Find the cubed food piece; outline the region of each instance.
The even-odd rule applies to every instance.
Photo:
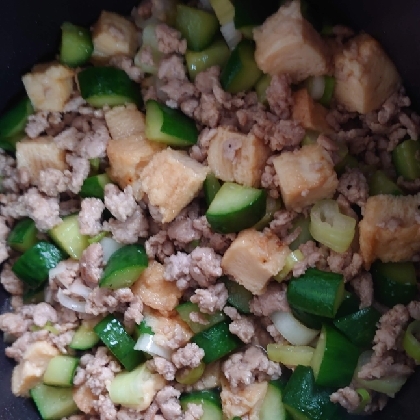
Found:
[[[261,177],[265,164],[270,152],[268,148],[261,139],[252,134],[245,135],[241,133],[235,132],[223,127],[218,127],[216,136],[211,139],[208,154],[208,163],[211,170],[216,177],[226,182],[235,182],[246,186],[259,188]]]
[[[284,152],[274,158],[273,163],[277,174],[281,192],[284,203],[287,209],[291,209],[298,210],[312,204],[321,199],[332,197],[338,185],[338,180],[334,169],[332,160],[328,153],[318,144],[313,144],[304,146],[299,150],[288,152]]]
[[[256,44],[255,58],[259,68],[265,73],[272,75],[285,73],[290,74],[295,82],[301,81],[312,75],[323,75],[328,73],[328,50],[321,37],[307,20],[303,18],[300,10],[301,6],[299,0],[295,0],[283,6],[273,15],[266,20],[263,25],[254,29],[254,37]]]
[[[396,262],[409,260],[420,251],[420,194],[413,196],[402,196],[380,195],[369,197],[365,206],[363,219],[359,224],[360,235],[359,238],[361,254],[363,258],[365,266],[368,269],[373,261],[377,258],[384,262]]]
[[[143,191],[147,194],[150,204],[159,208],[162,218],[162,223],[167,223],[172,221],[186,205],[190,203],[202,187],[204,180],[209,172],[209,168],[199,163],[183,152],[174,150],[168,148],[156,154],[155,154],[140,174],[140,179]]]
[[[156,261],[152,261],[131,288],[132,292],[139,297],[144,304],[154,309],[158,310],[161,314],[166,314],[174,309],[178,305],[182,292],[177,288],[175,283],[173,282],[166,281],[164,277],[164,266]]]
[[[137,109],[137,107],[133,105],[129,105],[125,106],[118,106],[111,109],[105,113],[105,119],[112,139],[117,140],[125,138],[130,136],[144,133],[145,125],[145,117],[143,113]]]
[[[23,76],[22,80],[30,100],[36,111],[53,111],[62,112],[66,103],[70,97],[73,90],[73,78],[75,74],[74,70],[60,64],[54,62],[35,66],[30,73]]]
[[[383,103],[392,93],[396,91],[400,83],[400,78],[396,68],[393,63],[381,47],[377,41],[367,34],[361,34],[352,39],[341,52],[336,55],[334,60],[335,64],[335,72],[336,84],[334,93],[336,100],[350,111],[354,111],[365,114],[379,108]]]
[[[135,25],[127,19],[117,14],[107,11],[103,11],[93,28],[93,36],[94,50],[93,57],[98,60],[105,60],[115,55],[121,54],[133,57],[136,51],[137,45],[137,35]]]
[[[12,391],[15,396],[28,396],[29,390],[35,386],[41,379],[51,359],[60,354],[57,348],[51,344],[45,341],[38,341],[29,345],[24,353],[22,361],[14,368],[12,375]]]
[[[244,416],[250,419],[256,419],[260,418],[259,413],[267,392],[268,383],[266,382],[255,383],[248,385],[243,389],[238,389],[232,390],[228,382],[225,379],[222,383],[222,390],[220,395],[222,403],[223,411],[227,418],[231,419]]]
[[[241,231],[223,256],[221,264],[224,273],[233,277],[236,281],[254,294],[259,295],[263,293],[270,278],[274,276],[284,267],[287,257],[290,252],[289,248],[281,242],[277,236],[269,232],[260,232],[253,229]]]
[[[161,151],[165,146],[147,140],[142,134],[137,134],[116,140],[109,140],[107,148],[107,155],[110,163],[109,176],[123,189],[130,184],[133,188],[134,195],[137,200],[142,199],[143,194],[140,181],[140,174],[143,169],[149,162],[153,155]]]
[[[37,184],[39,180],[40,171],[51,168],[63,171],[68,168],[65,159],[65,151],[57,147],[52,137],[45,136],[34,139],[24,139],[16,144],[16,152],[17,168],[19,169],[26,168],[30,175],[31,184]]]
[[[328,112],[326,108],[313,100],[309,93],[306,89],[301,89],[293,94],[293,99],[294,101],[292,118],[300,123],[305,129],[323,133],[331,133],[332,131],[331,127],[327,124],[326,117]]]

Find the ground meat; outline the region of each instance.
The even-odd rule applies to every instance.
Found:
[[[190,150],[190,156],[196,160],[201,163],[206,161],[209,147],[211,139],[215,137],[217,133],[217,129],[210,129],[206,127],[200,132],[198,140],[196,145],[192,146]]]
[[[279,189],[279,183],[278,179],[273,163],[273,157],[269,157],[264,168],[261,178],[261,183],[262,187],[268,190],[269,196],[276,199],[280,196]]]
[[[5,353],[7,357],[14,359],[18,363],[22,360],[25,353],[29,345],[37,341],[41,341],[45,340],[48,341],[49,337],[49,332],[46,330],[39,330],[41,331],[29,332],[25,332],[13,342],[13,344],[5,349]],[[0,328],[2,329],[1,322],[3,315],[0,315]],[[4,332],[8,332],[7,330],[3,330]]]
[[[137,208],[132,215],[127,218],[124,222],[119,221],[111,218],[108,222],[104,222],[103,229],[111,232],[114,239],[118,242],[124,244],[129,244],[136,243],[139,237],[143,238],[148,236],[148,230],[149,226],[148,221],[142,209],[138,205]]]
[[[68,189],[75,194],[78,194],[84,181],[89,174],[90,168],[90,164],[88,159],[68,154],[66,157],[66,162],[72,167],[72,172],[64,171],[68,178]]]
[[[181,39],[181,33],[175,29],[170,27],[165,24],[158,24],[155,29],[155,32],[158,44],[158,50],[165,54],[170,54],[174,53],[185,54],[187,47],[187,43],[185,39]]]
[[[98,243],[93,243],[86,248],[83,252],[79,263],[81,279],[86,283],[86,285],[93,288],[93,287],[97,286],[102,275],[103,269],[103,251],[102,246]]]
[[[147,362],[148,364],[149,369],[158,373],[164,377],[167,381],[171,381],[175,379],[176,369],[176,368],[173,363],[166,359],[162,357],[155,356],[153,359]]]
[[[359,253],[353,253],[351,249],[350,249],[343,253],[338,253],[331,250],[330,254],[327,258],[327,263],[331,271],[337,273],[343,274],[346,282],[350,280],[360,273],[363,264],[363,260]]]
[[[217,311],[222,310],[226,303],[228,296],[228,292],[224,284],[225,283],[218,283],[214,285],[210,285],[207,289],[196,289],[193,296],[190,298],[190,302],[198,304],[199,308],[201,312],[211,314]]]
[[[270,230],[274,233],[281,239],[284,244],[290,244],[296,237],[301,231],[297,230],[290,235],[289,233],[291,230],[293,221],[296,217],[297,213],[291,210],[285,210],[280,210],[274,213],[274,217],[269,226]]]
[[[79,262],[71,259],[67,259],[59,262],[56,267],[49,271],[49,285],[51,290],[55,290],[59,287],[69,288],[78,277],[79,273]]]
[[[44,327],[47,323],[47,322],[56,323],[58,320],[57,312],[52,306],[45,302],[41,302],[34,307],[33,314],[33,321],[36,326],[40,327]]]
[[[114,67],[124,70],[129,77],[138,84],[143,78],[143,73],[139,67],[135,66],[132,58],[127,56],[122,55],[119,55],[111,57],[109,64]]]
[[[172,55],[167,58],[163,59],[160,63],[158,71],[158,78],[163,80],[164,79],[168,80],[181,81],[186,79],[186,75],[185,70],[183,63],[182,58],[176,55]],[[171,100],[175,98],[170,97]],[[179,82],[178,87],[179,89]]]
[[[407,308],[411,317],[417,320],[420,320],[420,302],[418,301],[413,301],[408,304]]]
[[[256,333],[255,324],[251,317],[240,316],[240,318],[233,321],[229,325],[229,331],[233,334],[240,338],[241,341],[247,344],[250,343],[255,336]]]
[[[367,363],[363,365],[358,373],[358,378],[363,379],[377,379],[385,377],[406,376],[410,375],[413,371],[414,364],[412,360],[409,360],[405,354],[401,353],[400,355],[396,354],[392,354],[392,352],[388,352],[380,356],[373,354],[371,358]]]
[[[28,188],[30,180],[29,172],[26,168],[16,169],[16,163],[15,159],[8,155],[0,148],[0,176],[2,179],[1,185],[2,189],[2,192],[12,192],[17,193],[23,188]]]
[[[277,75],[272,77],[270,84],[266,91],[266,96],[271,110],[281,119],[286,119],[290,117],[291,112],[291,108],[293,105],[293,101],[291,85],[291,78],[287,75],[283,74],[281,75]]]
[[[348,169],[339,179],[339,183],[337,189],[350,203],[356,204],[362,208],[365,204],[369,194],[368,184],[364,175],[359,169],[355,168],[353,169]]]
[[[114,290],[96,287],[86,299],[86,311],[88,314],[97,315],[116,312],[125,312],[129,304],[134,301],[135,297],[129,288],[122,288]]]
[[[93,120],[92,127],[92,131],[90,131],[81,139],[80,143],[76,146],[76,151],[78,155],[86,159],[102,158],[106,157],[106,150],[108,142],[110,139],[110,135],[108,131],[107,127],[103,121]]]
[[[68,180],[63,171],[53,168],[48,168],[44,170],[41,170],[39,174],[38,189],[42,192],[51,197],[54,197],[61,193],[66,191],[68,184]]]
[[[14,273],[11,269],[11,264],[4,264],[2,272],[1,271],[0,281],[6,291],[12,295],[23,295],[23,283]]]
[[[339,404],[343,407],[350,412],[354,412],[358,408],[360,401],[360,397],[358,393],[354,389],[350,387],[347,387],[339,389],[330,396],[331,402]]]
[[[410,317],[408,310],[405,306],[398,304],[387,312],[380,318],[378,328],[375,335],[374,340],[375,345],[373,347],[376,356],[382,356],[387,350],[395,349],[397,345],[402,333],[408,322]]]
[[[98,396],[107,393],[107,389],[109,386],[116,373],[120,372],[121,368],[109,353],[106,347],[98,347],[94,355],[87,353],[80,358],[80,363],[77,368],[73,383],[76,386],[86,385],[94,395]]]
[[[94,400],[92,404],[94,408],[99,415],[101,420],[115,420],[117,417],[117,411],[116,407],[108,395],[99,395],[98,399]]]
[[[195,228],[193,224],[193,221],[198,218],[200,207],[199,209],[199,204],[195,201],[194,201],[182,210],[175,220],[168,224],[167,228],[167,232],[168,236],[174,243],[177,248],[184,248],[193,241],[199,240],[201,238],[202,234],[200,230]]]
[[[221,257],[211,248],[196,247],[190,254],[180,252],[167,258],[165,262],[165,279],[169,281],[176,281],[177,286],[180,290],[184,290],[192,285],[197,284],[202,287],[207,287],[215,282],[217,278],[222,275],[221,262]]]
[[[97,235],[101,232],[102,228],[101,220],[102,214],[105,208],[104,204],[101,199],[93,198],[86,198],[81,201],[81,209],[78,215],[78,221],[80,232],[81,234],[86,235],[93,236]]]
[[[47,111],[43,111],[35,113],[29,116],[27,122],[25,129],[26,134],[31,138],[36,138],[46,130],[49,126],[48,118],[49,112]]]
[[[4,333],[8,333],[16,337],[19,337],[26,333],[31,325],[33,325],[33,321],[28,317],[24,314],[19,311],[13,313],[7,313],[0,315],[0,328]]]
[[[223,363],[222,368],[223,374],[229,382],[231,388],[244,387],[253,383],[256,381],[260,382],[269,379],[271,380],[276,379],[281,375],[281,369],[279,364],[268,360],[268,359],[264,352],[258,347],[253,346],[248,348],[245,352],[236,353],[232,355]]]
[[[125,326],[135,326],[132,324],[140,324],[143,319],[143,303],[139,297],[135,295],[133,299],[130,303],[127,309],[124,313],[124,322]]]
[[[165,386],[156,394],[155,398],[155,402],[158,406],[165,420],[182,420],[182,411],[181,406],[179,400],[180,392],[171,386]]]
[[[193,343],[189,343],[183,347],[178,349],[172,356],[172,361],[174,365],[175,365],[177,369],[186,368],[195,368],[199,366],[204,355],[204,350],[200,348],[197,344]]]
[[[22,198],[27,211],[27,215],[34,220],[37,230],[46,231],[57,225],[62,221],[59,215],[59,206],[57,198],[48,198],[40,194],[36,188],[30,188]]]
[[[368,272],[364,272],[352,279],[350,283],[354,289],[361,302],[360,305],[360,309],[372,306],[373,300],[373,283],[371,274]]]
[[[133,191],[131,186],[126,187],[122,193],[120,189],[115,185],[110,183],[105,186],[104,193],[105,197],[104,198],[105,206],[118,221],[124,222],[134,213],[137,208],[137,204],[135,200],[133,195]]]
[[[157,233],[157,234],[150,237],[146,240],[145,245],[146,253],[150,259],[156,259],[162,263],[168,256],[172,255],[175,251],[173,243],[169,240],[167,232],[163,230]]]
[[[81,133],[74,127],[69,127],[54,137],[54,141],[57,147],[60,149],[71,151],[75,151],[78,145],[80,140],[83,136],[83,133]]]
[[[277,311],[289,312],[290,310],[287,300],[286,294],[287,288],[286,284],[275,282],[271,282],[268,286],[266,292],[259,296],[254,296],[250,303],[250,309],[252,313],[258,316],[268,316]]]

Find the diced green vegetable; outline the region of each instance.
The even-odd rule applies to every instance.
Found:
[[[323,76],[325,85],[323,94],[319,101],[322,105],[326,107],[330,107],[331,101],[334,93],[335,83],[335,78],[332,76]]]
[[[2,149],[7,152],[14,153],[15,153],[16,149],[16,144],[24,138],[27,136],[24,132],[20,132],[18,133],[13,135],[9,137],[1,138],[0,139],[0,149]],[[1,190],[1,182],[3,177],[1,177],[0,180],[0,192]]]
[[[205,49],[199,52],[188,50],[185,55],[186,62],[190,78],[194,80],[197,74],[213,66],[219,66],[223,68],[228,60],[230,55],[230,50],[226,43],[223,39],[218,39]]]
[[[408,356],[410,356],[417,363],[415,364],[420,364],[420,342],[418,338],[420,335],[420,320],[413,320],[408,326],[405,332],[403,340],[403,345],[404,349]]]
[[[372,264],[371,270],[374,286],[375,299],[379,302],[389,307],[392,307],[399,303],[403,304],[407,304],[414,299],[417,293],[417,280],[414,263],[410,262],[384,263],[378,260]]]
[[[292,225],[290,232],[292,232],[297,229],[300,229],[300,232],[298,236],[289,246],[292,251],[297,250],[300,245],[305,243],[311,240],[313,240],[312,236],[310,232],[310,218],[300,215],[293,220]]]
[[[63,388],[50,386],[40,383],[30,390],[30,394],[43,420],[58,420],[70,416],[78,411],[78,408],[73,399],[73,390],[70,388]]]
[[[259,414],[259,420],[287,420],[287,414],[286,410],[282,401],[285,384],[283,380],[279,379],[268,382],[267,392],[264,398]]]
[[[14,250],[22,253],[26,251],[31,247],[36,244],[37,240],[37,231],[35,223],[31,218],[25,218],[18,221],[9,234],[7,240],[8,245]]]
[[[338,175],[340,175],[344,173],[347,168],[357,168],[359,167],[359,163],[357,159],[353,156],[349,154],[348,154],[334,166],[334,168]]]
[[[99,67],[88,67],[78,73],[78,81],[82,97],[92,106],[100,108],[106,105],[111,106],[123,105],[129,103],[133,103],[140,106],[142,102],[139,86],[133,82],[123,70],[112,67]]]
[[[44,241],[40,241],[29,249],[16,260],[12,267],[12,270],[16,275],[20,279],[30,287],[35,289],[43,285],[48,278],[49,270],[55,267],[60,261],[64,259],[64,254],[54,245]]]
[[[279,362],[287,366],[296,366],[300,365],[305,366],[310,366],[311,361],[314,353],[314,348],[309,346],[298,346],[286,345],[278,343],[271,343],[267,345],[267,354],[269,359],[276,362]]]
[[[400,144],[394,149],[392,153],[392,157],[393,163],[396,169],[397,173],[407,180],[414,180],[420,177],[420,143],[416,140],[409,139],[405,141]]]
[[[89,321],[83,321],[79,328],[78,328],[74,334],[71,342],[69,347],[76,350],[87,350],[95,346],[100,340],[99,336],[95,333],[94,329],[94,325]]]
[[[328,325],[324,325],[313,356],[311,363],[314,373],[316,385],[336,387],[339,388],[349,385],[352,379],[358,360],[360,352],[357,347],[353,344],[343,335],[333,327]]]
[[[286,261],[284,267],[273,277],[279,282],[285,280],[287,276],[291,273],[294,267],[299,261],[303,261],[304,257],[303,253],[299,250],[297,250],[290,252],[291,253],[287,256]]]
[[[73,385],[73,378],[77,367],[79,363],[79,359],[71,356],[63,355],[58,355],[51,359],[43,376],[43,380],[44,384],[53,386],[70,387]]]
[[[232,52],[221,74],[221,84],[223,89],[231,93],[236,93],[248,91],[250,89],[255,85],[262,75],[262,71],[258,67],[254,59],[255,46],[250,40],[242,40],[235,48]]]
[[[198,381],[202,376],[205,370],[206,365],[202,362],[196,367],[191,369],[183,370],[182,369],[177,371],[176,376],[175,378],[178,383],[185,385],[192,385]]]
[[[280,198],[276,199],[273,198],[267,195],[266,210],[264,216],[252,227],[257,230],[262,230],[269,225],[269,223],[273,220],[275,212],[276,212],[281,209],[282,205],[282,202]]]
[[[181,4],[177,4],[176,27],[187,41],[188,48],[194,51],[201,51],[210,45],[219,28],[219,23],[216,16],[206,11],[191,7]]]
[[[252,293],[243,286],[237,282],[229,279],[225,277],[223,281],[228,291],[228,296],[227,303],[231,306],[235,307],[240,313],[246,314],[250,314],[250,302],[253,297]]]
[[[382,194],[388,194],[397,196],[398,195],[404,195],[403,191],[398,187],[396,183],[391,180],[382,170],[376,170],[370,178],[368,183],[369,187],[369,196],[372,196]]]
[[[190,342],[195,343],[204,350],[205,354],[203,360],[203,362],[207,364],[220,359],[238,348],[241,343],[238,337],[234,335],[229,331],[229,327],[227,322],[223,321],[209,328],[194,335]]]
[[[196,143],[198,139],[198,131],[196,126],[194,120],[190,118],[177,109],[173,109],[154,100],[148,100],[146,104],[146,126],[145,133],[148,140],[166,144],[168,145],[181,147],[190,146]]]
[[[220,322],[225,320],[227,318],[223,312],[217,311],[213,314],[209,314],[201,313],[199,308],[197,304],[190,302],[186,302],[180,304],[175,308],[178,313],[183,321],[188,324],[191,329],[194,333],[198,333],[207,329]],[[202,318],[207,321],[205,325],[197,322],[193,322],[190,318],[190,314],[194,312],[199,313]]]
[[[258,81],[255,85],[255,91],[256,91],[259,102],[263,103],[264,104],[268,104],[266,94],[267,89],[269,86],[271,82],[271,76],[267,74],[264,74]]]
[[[354,313],[358,311],[359,310],[360,302],[359,298],[353,293],[351,293],[346,290],[345,289],[343,300],[339,307],[337,311],[336,316],[337,319]]]
[[[332,319],[324,317],[323,317],[309,313],[293,307],[294,306],[291,306],[291,310],[294,317],[301,323],[307,327],[311,329],[319,330],[321,329],[323,324],[326,323]]]
[[[242,230],[253,226],[263,217],[266,207],[266,194],[265,190],[252,188],[229,182],[225,182],[221,187],[208,209],[206,213],[206,217],[213,230],[217,232],[226,233],[238,232]]]
[[[194,391],[190,393],[181,395],[180,400],[181,406],[184,411],[186,411],[188,407],[188,404],[194,404],[201,405],[203,410],[203,414],[200,418],[200,420],[223,420],[223,415],[221,402],[219,394],[216,390],[201,390],[199,391]]]
[[[99,336],[102,341],[116,358],[128,371],[132,370],[145,360],[144,354],[134,349],[135,342],[126,331],[120,321],[116,319],[113,315],[109,314],[94,327],[94,332]]]
[[[82,198],[91,197],[98,198],[104,200],[104,189],[107,184],[112,182],[107,174],[100,174],[98,175],[91,176],[85,179],[82,185],[81,189],[79,193]]]
[[[148,258],[145,250],[142,245],[133,244],[124,246],[113,253],[109,259],[99,283],[99,286],[114,289],[129,287],[138,279],[140,275],[148,266]]]
[[[71,257],[78,260],[81,256],[83,252],[89,245],[87,235],[82,235],[80,232],[78,220],[78,215],[74,214],[63,218],[62,222],[49,231],[49,235],[58,246]]]
[[[203,185],[203,188],[207,206],[210,206],[211,203],[220,189],[221,188],[221,184],[220,182],[213,173],[209,173],[206,178]]]
[[[0,117],[0,142],[4,139],[11,138],[16,135],[23,132],[25,128],[27,121],[28,116],[32,114],[34,110],[30,100],[26,95],[22,100],[19,101],[16,105],[6,112]]]
[[[61,26],[62,34],[60,52],[60,62],[70,67],[75,67],[80,66],[87,62],[91,56],[94,48],[91,34],[88,29],[66,22]]]
[[[291,280],[288,286],[287,293],[287,298],[290,305],[294,308],[316,315],[323,316],[329,318],[334,318],[340,305],[343,300],[344,292],[344,280],[341,274],[326,272],[313,268],[308,268],[304,274],[297,278]]]

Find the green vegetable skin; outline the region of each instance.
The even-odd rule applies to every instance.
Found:
[[[73,378],[80,359],[73,357],[64,355],[60,355],[51,359],[43,376],[43,382],[47,385],[67,387],[71,387],[73,384]]]
[[[180,304],[175,308],[178,313],[183,321],[186,322],[194,333],[198,333],[205,330],[218,323],[225,320],[227,318],[223,312],[218,311],[213,314],[209,314],[201,313],[197,304],[190,302],[186,302]],[[199,313],[209,323],[203,324],[191,321],[190,316],[193,311]]]
[[[221,188],[221,184],[220,182],[213,173],[209,173],[211,174],[208,174],[204,182],[203,187],[205,197],[207,205],[210,206],[211,203],[220,189]]]
[[[105,185],[112,182],[107,174],[99,174],[86,178],[83,183],[81,189],[79,193],[82,198],[91,197],[98,198],[104,200],[104,191]]]
[[[420,162],[419,158],[420,148],[420,143],[416,140],[410,140],[405,141],[397,146],[392,153],[392,159],[396,169],[397,173],[407,180],[414,180],[420,177]]]
[[[61,26],[62,34],[60,52],[60,62],[70,67],[77,67],[87,62],[93,53],[94,48],[91,34],[88,29],[66,22]]]
[[[223,281],[228,291],[228,296],[227,303],[231,306],[235,307],[240,313],[246,314],[250,314],[250,302],[253,297],[252,293],[243,286],[235,281],[225,278]]]
[[[129,287],[138,279],[140,275],[148,265],[148,258],[144,246],[134,244],[124,246],[112,254],[105,268],[99,283],[99,287],[107,287],[112,289],[116,289],[125,287]]]
[[[259,420],[287,420],[288,414],[286,410],[282,401],[283,393],[286,385],[286,381],[282,379],[274,380],[268,383],[267,392],[264,398],[259,414]]]
[[[388,194],[397,196],[398,195],[404,195],[403,191],[381,170],[376,170],[370,178],[368,183],[369,187],[369,196],[372,196],[382,194]]]
[[[203,410],[203,414],[200,418],[200,420],[222,420],[223,418],[222,406],[220,396],[218,391],[214,390],[203,390],[201,391],[196,391],[189,393],[180,395],[180,399],[181,407],[185,412],[187,409],[189,404],[194,404],[201,405]]]
[[[17,222],[11,231],[7,239],[8,245],[14,250],[23,253],[31,247],[36,244],[37,240],[37,230],[35,226],[35,222],[29,218],[24,218]]]

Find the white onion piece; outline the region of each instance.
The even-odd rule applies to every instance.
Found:
[[[71,293],[82,297],[86,299],[91,293],[92,289],[84,285],[79,281],[76,280],[68,289]]]
[[[53,293],[50,287],[49,286],[44,289],[44,302],[52,304],[53,302]]]
[[[153,335],[144,333],[140,336],[135,345],[133,349],[143,351],[153,356],[159,356],[169,360],[171,359],[172,351],[159,345],[154,342]]]
[[[82,313],[87,313],[86,310],[86,302],[82,302],[76,299],[64,294],[63,290],[59,289],[57,293],[57,299],[60,304],[65,307],[74,311]]]
[[[50,283],[54,280],[58,281],[63,286],[67,288],[67,285],[62,283],[61,278],[60,280],[60,275],[64,273],[68,270],[68,267],[64,264],[58,263],[57,266],[49,270],[49,279]]]
[[[233,50],[241,40],[242,36],[241,32],[236,29],[233,21],[231,21],[221,26],[220,30],[224,38],[230,49],[231,50]]]
[[[287,312],[282,312],[278,311],[273,313],[270,317],[274,324],[276,328],[285,339],[293,345],[300,346],[307,345],[319,334],[318,330],[309,329],[298,321],[291,313]]]
[[[103,260],[105,264],[106,264],[113,253],[122,247],[123,247],[123,244],[121,244],[109,237],[104,237],[100,242],[101,245],[103,249]]]
[[[325,89],[325,78],[322,76],[315,76],[313,77],[312,77],[308,88],[310,96],[315,100],[320,100],[322,97],[324,93]]]

